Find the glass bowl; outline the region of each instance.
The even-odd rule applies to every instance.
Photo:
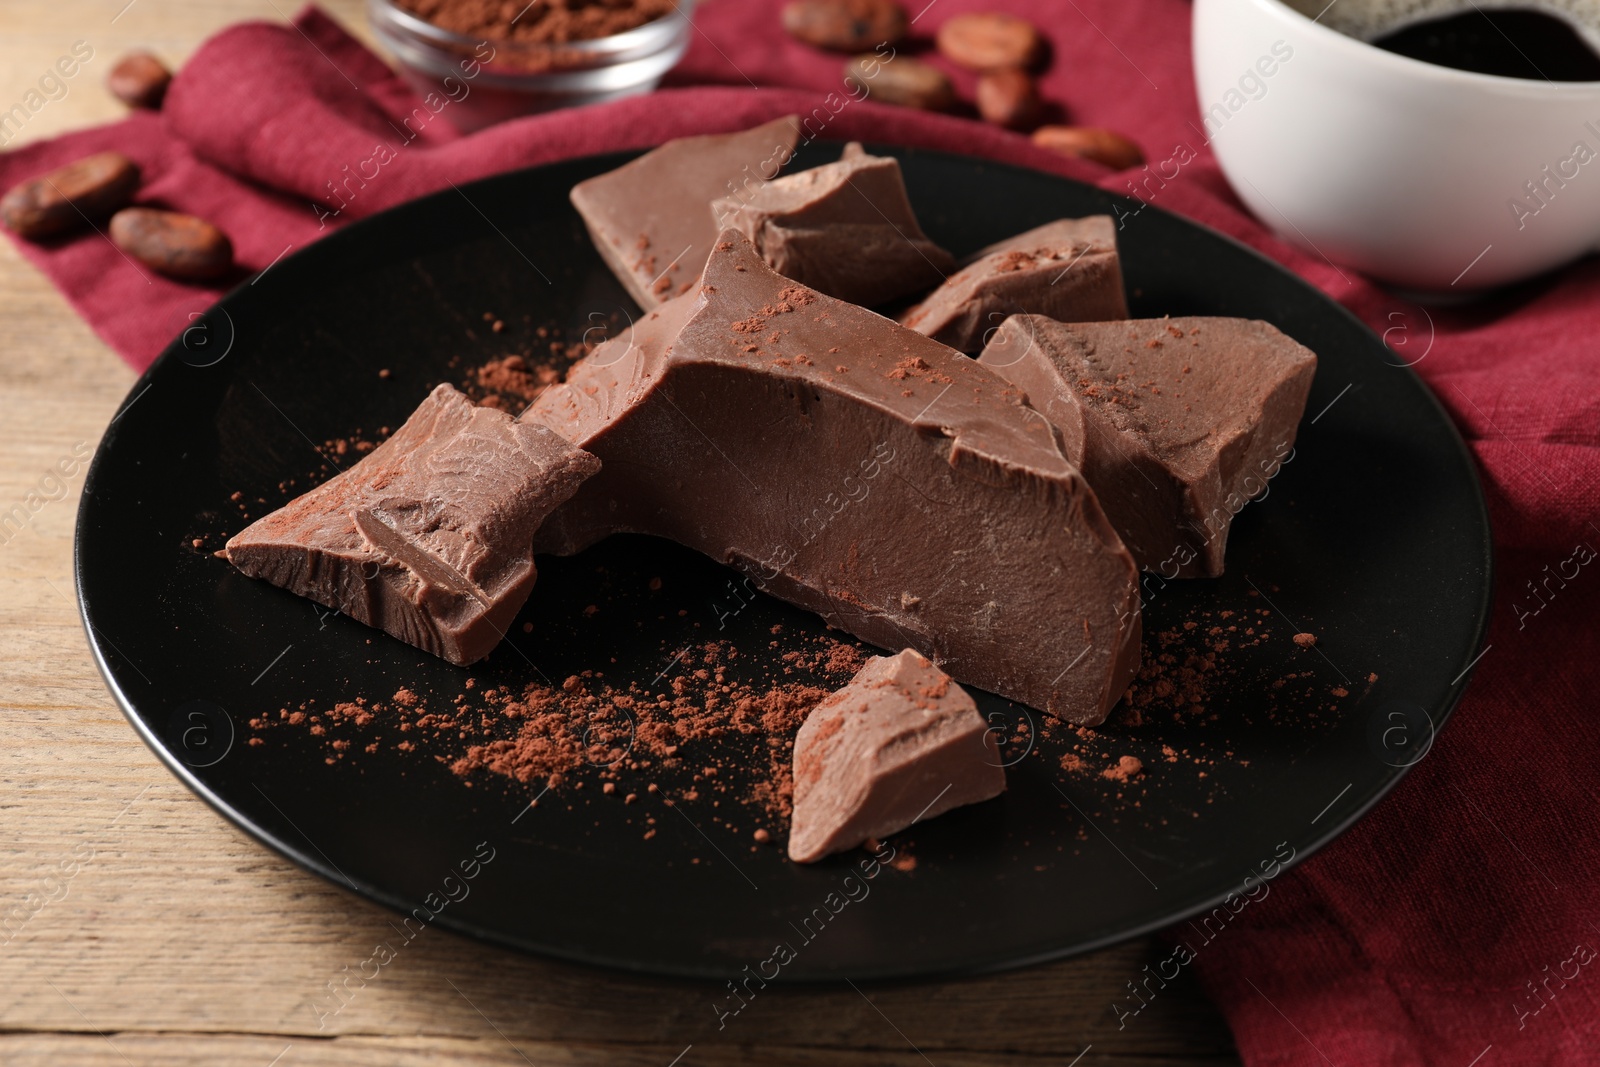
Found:
[[[368,0],[367,11],[375,36],[398,61],[401,75],[422,96],[433,113],[443,112],[460,131],[468,132],[519,116],[573,106],[602,102],[651,91],[688,49],[694,0],[676,0],[674,12],[622,33],[602,38],[562,43],[530,43],[497,38],[476,38],[445,30],[385,0]]]

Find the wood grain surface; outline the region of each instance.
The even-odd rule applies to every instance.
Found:
[[[1051,966],[949,984],[763,993],[720,1033],[712,1007],[722,993],[710,985],[648,980],[514,955],[429,929],[368,983],[355,982],[337,1015],[314,1007],[390,933],[390,914],[302,871],[241,835],[174,780],[124,723],[91,663],[73,599],[71,538],[82,471],[59,490],[46,473],[83,442],[92,447],[135,377],[7,242],[0,241],[0,512],[42,486],[50,500],[25,530],[0,545],[0,898],[0,1063],[8,1065],[220,1065],[614,1064],[656,1067],[751,1063],[809,1065],[1119,1064],[1128,1066],[1238,1063],[1225,1023],[1186,975],[1121,1029],[1110,1007],[1160,949],[1148,940]],[[124,109],[102,89],[105,73],[126,49],[149,47],[175,66],[215,29],[242,18],[287,19],[294,0],[5,0],[0,24],[0,110],[19,100],[75,41],[88,41],[95,54],[66,92],[32,116],[15,144],[119,117]],[[332,14],[370,40],[359,0],[330,0]]]

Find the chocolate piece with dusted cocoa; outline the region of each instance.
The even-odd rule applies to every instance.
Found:
[[[767,264],[782,275],[825,294],[858,305],[871,306],[938,285],[955,269],[955,257],[925,237],[909,201],[897,159],[868,155],[859,143],[850,143],[838,161],[766,182],[748,194],[723,198],[712,203],[712,212],[722,227],[737,229],[750,239]]]
[[[1064,324],[1039,316],[1017,316],[1003,323],[979,361],[1024,389],[1031,404],[1060,429],[1065,453],[1084,472],[1111,521],[1140,565],[1168,578],[1221,575],[1230,522],[1246,502],[1265,493],[1270,479],[1290,455],[1316,367],[1316,355],[1266,322],[1231,318],[1193,317]]]
[[[831,624],[882,647],[918,649],[958,679],[1076,722],[1099,723],[1126,688],[1140,654],[1137,570],[1078,470],[1061,454],[1054,429],[1022,401],[1021,391],[979,363],[862,308],[817,293],[772,272],[742,236],[730,230],[717,242],[698,289],[659,309],[573,367],[566,383],[545,392],[527,413],[602,460],[603,470],[545,522],[536,540],[540,550],[572,554],[616,531],[667,537],[738,568],[765,591],[822,615]]]
[[[441,384],[390,438],[349,469],[246,528],[226,543],[225,555],[240,570],[335,609],[461,666],[475,661],[492,651],[529,595],[536,579],[531,540],[541,521],[599,469],[599,461],[543,427],[473,403],[450,386]]]
[[[792,157],[799,138],[799,119],[789,115],[744,132],[674,139],[613,171],[579,183],[569,194],[603,259],[645,311],[693,288],[719,230],[707,205],[726,195],[748,195],[776,176]]]
[[[908,648],[897,655],[872,658],[844,688],[828,696],[812,711],[796,735],[794,750],[794,805],[787,851],[792,860],[806,863],[858,846],[870,838],[881,838],[958,807],[991,799],[1005,790],[1005,776],[994,735],[970,696],[922,655]]]
[[[975,354],[983,348],[988,335],[1013,314],[1041,314],[1060,321],[1102,321],[1127,318],[1128,312],[1115,240],[1115,228],[1110,216],[1094,216],[1078,219],[1062,219],[982,249],[967,260],[966,265],[929,296],[902,316],[902,324],[959,350]]]

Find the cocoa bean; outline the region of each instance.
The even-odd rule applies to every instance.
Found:
[[[1045,49],[1045,40],[1034,25],[1016,16],[997,12],[960,14],[947,20],[937,32],[937,48],[944,56],[958,65],[980,72],[1011,68],[1029,68],[1041,59]]]
[[[106,84],[112,94],[131,108],[159,109],[172,76],[171,72],[157,57],[147,52],[133,52],[120,59],[107,76]]]
[[[131,257],[162,274],[182,280],[201,281],[213,279],[227,272],[233,265],[232,243],[217,227],[202,219],[181,213],[141,207],[123,209],[112,218],[108,232],[112,241]]]
[[[845,76],[858,82],[867,89],[868,98],[880,102],[933,111],[948,111],[956,102],[955,91],[948,77],[941,71],[926,63],[907,56],[896,56],[887,60],[877,55],[857,56],[846,65]]]
[[[864,51],[885,43],[897,43],[907,32],[907,19],[903,7],[895,0],[794,0],[784,7],[782,14],[783,27],[791,36],[817,47],[848,52]]]
[[[72,231],[102,220],[128,203],[139,186],[140,174],[137,166],[118,152],[103,152],[89,156],[13,187],[0,200],[0,223],[23,237],[37,239]]]
[[[1102,128],[1061,126],[1044,126],[1033,132],[1032,139],[1035,144],[1066,156],[1089,159],[1118,170],[1140,165],[1144,162],[1143,153],[1137,144],[1116,132]]]
[[[980,115],[986,122],[1016,130],[1027,130],[1038,124],[1042,106],[1034,79],[1021,70],[1013,68],[985,73],[979,78],[976,88],[976,104]]]

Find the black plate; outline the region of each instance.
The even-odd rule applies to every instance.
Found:
[[[131,723],[180,779],[247,832],[307,868],[398,910],[486,940],[559,957],[657,973],[731,978],[789,945],[785,980],[871,979],[979,972],[1077,953],[1193,916],[1326,843],[1378,800],[1426,750],[1460,695],[1487,621],[1491,551],[1484,505],[1470,456],[1436,401],[1362,324],[1302,281],[1228,238],[1147,207],[1119,237],[1135,313],[1240,315],[1268,320],[1316,351],[1321,361],[1294,459],[1234,526],[1225,578],[1148,587],[1147,632],[1202,620],[1173,650],[1214,643],[1208,626],[1250,623],[1271,630],[1254,648],[1236,632],[1206,713],[1102,731],[1087,771],[1064,771],[1065,730],[1018,751],[1004,797],[913,828],[890,842],[916,865],[845,884],[863,853],[802,868],[750,840],[751,814],[681,797],[691,782],[659,767],[636,781],[640,803],[570,787],[529,810],[535,787],[483,777],[468,789],[432,753],[353,749],[329,764],[327,740],[300,729],[251,730],[248,720],[303,703],[389,695],[402,685],[448,701],[472,675],[480,686],[605,668],[610,679],[662,686],[672,649],[716,630],[732,571],[662,541],[619,537],[573,559],[540,559],[540,583],[522,617],[540,625],[466,672],[232,570],[208,552],[242,525],[231,492],[281,502],[278,480],[318,469],[312,443],[398,424],[433,384],[536,339],[539,324],[576,334],[632,309],[567,204],[569,187],[626,159],[611,155],[510,174],[419,200],[360,223],[280,262],[194,321],[137,385],[104,437],[85,485],[76,539],[80,601],[98,663]],[[1110,211],[1114,197],[1072,181],[954,156],[883,148],[902,159],[910,192],[931,237],[959,254],[1055,218]],[[751,670],[825,631],[818,620],[763,596],[726,622]],[[1149,769],[1129,787],[1095,773],[1122,753],[1140,757]],[[836,157],[838,145],[807,148],[800,166]],[[982,707],[1015,720],[1026,712],[986,696]],[[1320,636],[1314,651],[1290,642],[1300,629]],[[505,318],[504,335],[487,328],[484,313]]]

